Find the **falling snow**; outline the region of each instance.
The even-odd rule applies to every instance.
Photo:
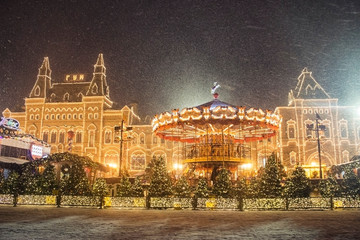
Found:
[[[24,103],[23,97],[28,96],[36,79],[37,70],[45,56],[49,57],[54,82],[62,82],[65,75],[71,73],[84,73],[90,76],[98,53],[104,54],[111,99],[120,106],[138,101],[141,115],[151,115],[176,108],[195,106],[210,100],[209,90],[214,82],[219,82],[222,87],[219,91],[221,100],[235,104],[271,109],[286,105],[288,91],[296,86],[297,77],[306,66],[324,89],[342,105],[360,104],[360,100],[357,96],[360,89],[360,6],[356,0],[342,2],[331,0],[308,1],[236,1],[51,1],[30,1],[22,0],[0,2],[0,62],[0,112],[9,106],[11,110],[19,110]]]

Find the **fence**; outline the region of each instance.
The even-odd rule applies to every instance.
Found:
[[[360,208],[360,198],[347,198],[343,197],[339,198],[275,198],[246,199],[224,198],[179,198],[171,197],[167,198],[123,197],[104,197],[102,205],[106,207],[121,208],[135,208],[166,209],[170,208],[177,209],[198,209],[237,210],[246,210],[250,211],[263,210],[298,210],[321,209],[337,209]],[[7,194],[0,194],[0,204],[15,205],[38,205],[61,206],[73,206],[96,207],[100,206],[100,198],[93,196],[62,196],[59,198],[53,195],[21,195],[15,196]]]

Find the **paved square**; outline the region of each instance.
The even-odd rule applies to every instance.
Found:
[[[59,208],[44,206],[23,206],[13,207],[2,205],[0,209],[0,239],[127,239],[280,239],[360,239],[360,211],[356,210],[316,211],[249,211],[245,212],[235,211],[171,210],[135,210],[80,208]]]

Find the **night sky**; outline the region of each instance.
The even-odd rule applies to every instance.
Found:
[[[221,86],[218,92],[221,100],[237,105],[274,110],[276,106],[287,106],[288,91],[296,86],[297,78],[304,67],[308,67],[315,78],[331,97],[338,98],[341,105],[360,105],[360,4],[358,0],[348,1],[322,0],[313,1],[255,1],[192,1],[104,1],[30,1],[2,0],[0,6],[0,112],[7,107],[14,109],[24,104],[24,97],[28,96],[35,82],[38,70],[45,56],[49,56],[53,82],[62,82],[67,74],[84,72],[90,81],[98,54],[103,52],[107,74],[107,80],[110,87],[110,96],[118,108],[133,102],[138,102],[140,115],[152,115],[173,109],[195,106],[211,100],[210,88],[216,80]]]

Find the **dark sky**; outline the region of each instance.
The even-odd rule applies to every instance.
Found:
[[[274,110],[276,106],[287,106],[287,93],[296,86],[298,76],[304,67],[308,67],[315,78],[332,97],[339,98],[340,104],[349,105],[360,104],[360,7],[357,0],[341,1],[332,0],[300,1],[251,0],[247,1],[185,1],[104,1],[30,1],[2,0],[0,5],[0,110],[24,104],[23,98],[28,96],[36,79],[37,72],[45,56],[49,56],[53,82],[62,82],[67,73],[85,73],[90,79],[98,53],[104,54],[111,99],[121,106],[135,101],[139,103],[140,115],[154,114],[173,109],[194,106],[211,100],[210,88],[215,80],[220,84],[220,99],[233,104]]]

